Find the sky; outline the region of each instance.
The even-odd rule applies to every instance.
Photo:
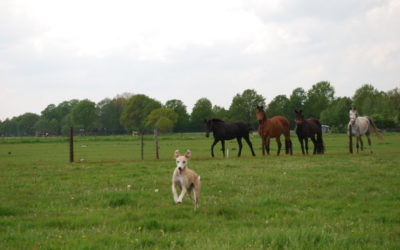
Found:
[[[67,0],[0,0],[0,120],[30,112],[39,114],[50,104],[57,104],[72,99],[88,99],[97,103],[105,98],[112,98],[123,93],[144,94],[163,103],[172,99],[182,100],[190,112],[197,100],[206,96],[214,105],[229,108],[233,97],[247,89],[253,89],[265,97],[268,104],[276,95],[283,94],[289,96],[294,88],[301,87],[307,90],[319,81],[329,81],[335,89],[336,96],[353,96],[356,89],[367,83],[382,91],[387,91],[400,86],[400,0],[340,0],[330,1],[308,0],[145,0]]]

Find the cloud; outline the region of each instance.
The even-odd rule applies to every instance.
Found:
[[[338,96],[350,96],[364,83],[371,83],[381,90],[389,90],[399,85],[398,72],[400,61],[400,36],[396,26],[400,21],[400,0],[387,1],[359,0],[325,2],[317,1],[279,0],[267,1],[256,0],[188,1],[179,0],[163,1],[102,1],[5,0],[0,5],[0,120],[29,111],[38,113],[51,103],[57,104],[65,100],[88,98],[97,102],[124,92],[143,93],[164,102],[170,99],[181,99],[190,109],[199,98],[207,96],[214,104],[228,108],[234,95],[248,88],[254,89],[267,98],[267,102],[279,94],[290,94],[293,89],[300,86],[307,89],[318,81],[327,80],[334,85]]]

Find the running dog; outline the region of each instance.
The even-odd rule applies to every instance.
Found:
[[[172,190],[174,201],[178,204],[182,203],[184,195],[188,192],[195,206],[195,209],[199,207],[201,182],[200,184],[200,176],[198,175],[187,167],[188,161],[192,155],[189,149],[184,155],[180,155],[179,150],[175,150],[176,167],[173,173],[172,180]],[[181,190],[181,194],[178,196],[176,189],[178,186]]]

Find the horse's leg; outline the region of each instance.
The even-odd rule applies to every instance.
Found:
[[[238,156],[239,158],[241,156],[242,146],[242,144],[241,137],[237,137],[237,141],[239,145],[239,149]]]
[[[305,141],[305,145],[306,153],[308,156],[308,138],[306,137],[304,139]]]
[[[285,154],[288,154],[289,152],[289,145],[287,140],[286,139],[285,137]]]
[[[222,148],[223,156],[225,159],[225,140],[221,140]]]
[[[266,142],[265,137],[263,137],[261,138],[262,142],[262,153],[264,157],[265,155]]]
[[[276,136],[276,140],[278,147],[277,155],[279,156],[280,155],[281,147],[282,145],[280,140],[280,136],[278,136],[277,138]]]
[[[370,137],[370,133],[367,133],[366,135],[368,140],[368,144],[370,149],[370,153],[373,153],[371,141]]]
[[[314,146],[313,154],[316,154],[317,148],[317,142],[314,136],[311,136],[310,138]]]
[[[304,147],[303,138],[299,138],[301,137],[298,138],[301,146],[303,156],[304,155],[305,155]]]
[[[266,137],[266,147],[267,155],[271,154],[270,153],[270,137]]]
[[[251,150],[253,156],[255,156],[254,150],[253,149],[252,144],[250,140],[248,135],[244,137],[244,138]]]
[[[359,153],[359,144],[360,136],[356,136],[356,143],[357,153]]]
[[[362,152],[364,148],[363,145],[362,137],[360,134],[360,138],[359,136],[360,139],[361,149]]]
[[[214,156],[214,147],[218,142],[220,140],[214,139],[214,141],[211,147],[211,154],[213,158]]]

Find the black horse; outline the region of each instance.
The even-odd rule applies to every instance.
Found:
[[[305,142],[306,153],[308,154],[308,138],[310,138],[314,145],[314,150],[313,154],[324,154],[324,145],[322,137],[322,131],[321,124],[318,119],[312,118],[304,119],[303,110],[298,110],[300,111],[295,110],[295,121],[297,126],[296,133],[300,142],[302,150],[303,155],[305,154],[304,150],[303,139]]]
[[[209,134],[212,130],[214,138],[214,141],[211,147],[211,154],[214,158],[214,146],[221,140],[223,156],[225,157],[225,140],[230,140],[236,138],[239,145],[238,157],[240,157],[242,148],[242,143],[241,139],[244,138],[249,146],[251,150],[253,156],[256,156],[253,149],[252,144],[249,138],[249,134],[251,130],[251,126],[243,122],[239,122],[227,123],[220,119],[213,119],[209,120],[205,120],[206,128],[206,137],[209,137]]]

